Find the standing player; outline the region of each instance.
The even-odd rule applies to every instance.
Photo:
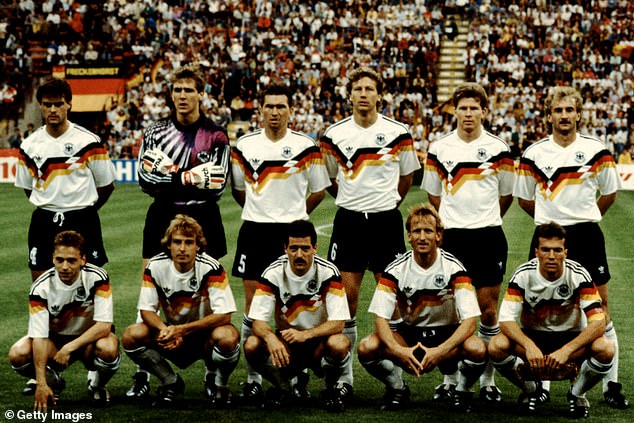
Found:
[[[58,79],[50,79],[38,88],[36,95],[45,124],[24,140],[19,151],[16,175],[15,186],[23,188],[30,202],[37,207],[33,212],[28,234],[29,264],[33,281],[52,265],[52,255],[53,241],[57,233],[66,230],[75,230],[83,235],[86,242],[86,260],[98,266],[108,263],[103,243],[98,210],[107,200],[114,189],[115,170],[107,151],[98,136],[67,120],[72,104],[72,91],[67,81]]]
[[[213,407],[226,407],[232,402],[227,382],[239,359],[239,333],[231,323],[231,315],[236,309],[234,299],[224,270],[217,261],[205,253],[206,241],[202,228],[193,218],[179,214],[170,223],[161,242],[166,251],[151,258],[145,270],[138,306],[143,321],[127,327],[122,337],[122,344],[127,355],[140,367],[149,371],[162,381],[154,404],[167,406],[172,405],[177,396],[183,394],[185,386],[181,377],[172,370],[166,359],[167,358],[182,369],[200,359],[204,360],[207,371],[205,377],[205,392]],[[158,313],[161,308],[166,321],[162,320]]]
[[[97,135],[69,121],[68,116],[72,106],[72,91],[67,81],[53,78],[45,82],[37,89],[36,96],[45,124],[23,141],[19,150],[16,171],[15,186],[23,188],[29,200],[36,208],[32,214],[28,235],[29,265],[33,281],[53,265],[51,260],[53,241],[57,233],[66,230],[74,230],[83,235],[86,243],[86,261],[101,267],[108,261],[103,243],[101,225],[98,210],[108,200],[114,189],[115,172],[107,150]],[[36,389],[35,380],[30,380],[23,391],[24,395],[32,395]]]
[[[13,345],[9,353],[9,360],[13,368],[18,374],[28,377],[35,377],[36,382],[34,410],[45,412],[50,405],[55,405],[65,384],[59,373],[77,360],[81,360],[86,368],[96,372],[88,387],[89,395],[97,405],[106,406],[111,400],[105,386],[118,368],[121,360],[118,339],[112,331],[113,313],[112,295],[109,278],[105,270],[87,262],[84,246],[84,238],[75,231],[62,231],[54,238],[52,255],[53,267],[40,275],[33,284],[29,296],[29,308],[30,312],[28,334]]]
[[[553,134],[529,146],[522,155],[513,195],[518,198],[519,205],[534,219],[536,226],[554,221],[563,226],[567,233],[566,244],[569,258],[578,262],[589,272],[598,288],[607,322],[606,335],[616,346],[614,365],[603,382],[604,398],[611,407],[621,409],[629,407],[629,402],[621,392],[622,387],[618,380],[618,342],[616,332],[609,313],[607,284],[610,278],[603,234],[598,223],[615,200],[620,182],[613,157],[602,142],[597,139],[577,132],[579,122],[581,118],[582,96],[572,87],[555,87],[550,90],[545,103],[545,114]],[[531,257],[535,250],[538,238],[534,234],[531,246]]]
[[[288,125],[292,110],[291,105],[292,97],[287,88],[280,85],[271,85],[263,93],[259,112],[262,118],[263,128],[239,138],[232,152],[232,193],[238,204],[243,207],[242,215],[243,223],[240,229],[232,272],[233,276],[242,278],[245,292],[245,307],[241,335],[244,341],[252,334],[252,321],[248,318],[251,302],[261,274],[268,265],[284,253],[284,239],[287,224],[298,219],[305,220],[325,196],[325,188],[330,184],[320,151],[314,140],[303,134],[289,129]],[[262,377],[249,367],[247,381],[242,392],[248,398],[259,397],[262,393]]]
[[[402,408],[409,399],[410,391],[402,376],[402,369],[417,376],[430,372],[437,367],[444,374],[460,373],[460,380],[453,396],[454,406],[458,411],[469,412],[471,408],[471,388],[485,368],[486,347],[482,340],[475,336],[476,322],[480,311],[471,281],[464,267],[455,257],[439,248],[443,230],[442,221],[434,207],[428,204],[414,207],[409,213],[405,224],[411,250],[387,266],[377,286],[369,310],[375,314],[376,332],[363,339],[359,345],[359,360],[369,373],[385,384],[387,389],[382,410],[396,410]],[[389,320],[397,309],[403,320],[392,330]]]
[[[348,305],[339,272],[333,264],[317,256],[317,236],[313,224],[303,219],[288,224],[284,243],[285,255],[273,262],[263,273],[252,302],[249,317],[253,322],[253,335],[246,340],[244,346],[246,358],[250,364],[275,385],[267,394],[267,400],[263,405],[268,408],[278,408],[290,396],[289,387],[290,378],[297,376],[304,368],[311,367],[316,373],[324,375],[326,389],[325,394],[325,406],[331,412],[341,412],[344,408],[343,399],[334,387],[347,363],[351,360],[349,339],[342,333],[345,320],[349,319]],[[276,331],[270,326],[269,321],[273,315],[276,323]]]
[[[205,80],[195,66],[184,66],[173,73],[170,88],[174,111],[172,115],[153,124],[145,131],[139,155],[139,182],[142,189],[154,199],[147,212],[143,236],[143,269],[151,258],[162,251],[161,238],[172,219],[180,213],[193,217],[202,226],[205,237],[209,240],[206,252],[217,260],[227,253],[223,223],[217,203],[223,192],[229,169],[230,149],[226,130],[213,122],[199,111],[204,94]],[[137,371],[134,377],[135,382],[126,394],[132,397],[141,397],[149,394],[149,376],[147,372]]]
[[[427,191],[429,200],[439,212],[445,227],[443,238],[443,249],[455,255],[465,266],[475,287],[481,312],[478,336],[486,343],[500,331],[497,321],[498,300],[507,260],[507,242],[502,227],[502,217],[511,205],[514,176],[514,162],[507,143],[484,129],[482,124],[488,108],[488,98],[484,89],[476,83],[464,83],[452,93],[458,128],[439,140],[431,144],[426,161],[422,187]],[[494,381],[494,368],[490,363],[480,379],[480,397],[486,401],[501,402],[501,394]],[[455,376],[449,376],[436,390],[435,400],[450,398],[455,387]]]
[[[510,281],[500,309],[500,324],[502,333],[492,338],[489,344],[489,353],[499,371],[512,382],[523,389],[520,399],[520,405],[524,412],[535,413],[540,382],[540,375],[553,375],[571,365],[581,364],[580,374],[568,393],[569,410],[573,418],[588,418],[589,401],[584,397],[586,393],[607,374],[613,362],[614,346],[605,335],[606,318],[601,307],[601,299],[589,273],[578,263],[567,259],[565,244],[566,232],[559,224],[550,223],[537,226],[535,233],[537,243],[535,258],[517,268]],[[517,369],[522,362],[522,366],[528,366],[531,381],[519,380]]]
[[[335,219],[328,256],[340,269],[349,304],[351,320],[347,322],[344,332],[355,346],[357,336],[356,315],[360,285],[366,268],[372,271],[377,281],[386,265],[405,251],[402,217],[397,207],[407,194],[413,179],[413,172],[421,168],[413,144],[413,139],[406,126],[378,113],[383,89],[383,80],[373,69],[362,67],[349,72],[348,88],[353,114],[327,128],[320,140],[324,158],[332,184],[328,190],[339,207]],[[352,366],[352,361],[341,381],[340,388],[351,393],[353,381]]]

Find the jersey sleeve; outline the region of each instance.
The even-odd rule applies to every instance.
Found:
[[[264,278],[261,279],[256,289],[251,305],[248,317],[250,319],[268,322],[273,314],[275,308],[276,298],[275,294],[276,288],[272,283]]]
[[[377,285],[369,307],[369,312],[374,314],[379,317],[386,319],[391,319],[395,309],[397,301],[396,298],[398,287],[398,281],[396,277],[390,273],[384,272]]]
[[[93,320],[96,322],[100,322],[113,323],[114,319],[113,312],[113,303],[111,286],[108,278],[97,282],[94,286],[94,315]]]
[[[211,272],[205,276],[206,284],[210,307],[213,314],[226,314],[236,312],[236,307],[235,302],[225,270],[221,268],[217,271]]]
[[[108,152],[101,143],[94,143],[90,151],[88,152],[89,156],[87,161],[87,165],[90,169],[94,178],[96,187],[101,187],[109,185],[115,181],[115,172],[114,165],[111,160]]]
[[[602,195],[608,195],[614,193],[620,189],[621,189],[621,182],[613,156],[607,150],[603,150],[601,159],[597,163],[597,168],[596,172],[599,191]]]
[[[474,288],[470,277],[463,271],[461,271],[452,278],[452,283],[456,300],[456,307],[459,318],[462,321],[469,318],[481,316],[481,314]]]
[[[420,169],[420,162],[416,153],[412,136],[409,132],[406,132],[401,135],[399,145],[399,167],[400,175],[403,176],[408,175],[417,170]]]
[[[37,169],[35,164],[28,156],[25,151],[20,148],[18,155],[18,160],[16,164],[16,173],[14,185],[19,188],[27,189],[32,191],[35,178],[35,175],[37,175]]]
[[[239,147],[237,146],[231,151],[231,172],[232,188],[238,191],[246,191],[245,175],[244,166],[245,166],[244,159],[240,153]]]
[[[338,276],[330,279],[326,295],[326,308],[328,319],[329,321],[340,320],[349,320],[350,316],[348,304],[344,286],[340,276]]]
[[[513,191],[513,196],[519,198],[526,200],[535,200],[535,193],[537,182],[535,166],[532,160],[523,155],[520,160],[517,174],[515,179]]]
[[[431,143],[425,162],[424,167],[423,180],[422,178],[421,188],[425,190],[429,194],[435,196],[441,196],[442,192],[442,186],[441,171],[436,152],[435,143]]]
[[[330,179],[327,171],[322,153],[316,146],[310,154],[311,157],[309,162],[308,173],[308,177],[309,189],[311,193],[322,191],[331,185]]]
[[[139,297],[137,309],[155,312],[158,312],[159,308],[159,299],[157,289],[156,282],[152,276],[150,267],[148,265],[144,272],[141,290]]]
[[[518,279],[521,277],[516,274],[511,279],[505,292],[500,308],[498,320],[500,322],[519,322],[519,318],[522,312],[524,299],[523,292],[518,283]]]
[[[515,163],[513,159],[509,153],[503,155],[500,159],[499,164],[498,177],[499,185],[499,196],[505,196],[510,195],[513,193],[516,176],[515,169]]]
[[[329,179],[335,179],[337,176],[339,167],[336,158],[334,148],[332,141],[328,136],[324,134],[320,140],[320,148]]]
[[[587,322],[591,322],[605,319],[605,315],[601,303],[601,298],[595,285],[590,279],[589,273],[586,280],[580,283],[579,288],[579,296],[580,306],[586,317]]]
[[[27,336],[31,338],[49,338],[49,322],[50,316],[47,307],[48,304],[47,299],[35,293],[31,293],[29,297],[29,319]]]

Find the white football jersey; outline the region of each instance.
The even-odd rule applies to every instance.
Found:
[[[44,126],[40,128],[25,140],[20,147],[16,169],[15,186],[32,191],[29,199],[35,206],[54,212],[62,212],[80,209],[94,205],[98,200],[97,188],[108,185],[115,180],[115,170],[108,153],[98,136],[80,126],[69,122],[69,129],[57,139],[49,135]]]
[[[301,330],[311,329],[318,326],[327,321],[349,320],[350,316],[346,294],[340,274],[333,263],[314,255],[314,261],[310,270],[302,276],[297,276],[291,271],[288,257],[284,255],[274,262],[263,272],[253,298],[248,318],[268,322],[276,309],[281,312],[276,318],[280,327],[291,327]]]
[[[471,229],[503,225],[499,204],[499,197],[512,194],[514,179],[514,162],[507,144],[501,139],[483,130],[480,137],[470,142],[463,142],[455,130],[430,145],[426,161],[421,187],[430,194],[441,197],[439,213],[446,228],[458,228]]]
[[[559,146],[553,139],[552,135],[533,144],[526,149],[521,158],[514,189],[514,196],[527,200],[535,200],[535,224],[539,225],[553,221],[564,226],[590,221],[598,223],[601,219],[601,213],[596,203],[597,191],[604,195],[612,194],[622,187],[613,156],[598,139],[578,133],[575,141],[566,147]]]
[[[306,201],[307,194],[322,191],[331,184],[326,171],[321,152],[312,138],[298,132],[288,130],[284,138],[273,143],[261,129],[240,138],[232,151],[232,180],[233,188],[242,191],[246,191],[246,199],[242,214],[242,220],[264,223],[287,223],[296,220],[307,220]]]
[[[581,331],[588,322],[605,319],[598,291],[586,269],[577,262],[566,259],[563,275],[557,281],[548,281],[540,274],[538,259],[534,258],[516,269],[510,280],[501,305],[499,315],[498,322],[514,321],[524,328],[543,331]]]
[[[395,308],[398,307],[403,321],[412,326],[427,327],[455,325],[468,318],[481,316],[480,310],[471,280],[462,264],[453,255],[439,248],[436,260],[427,270],[416,263],[411,250],[387,266],[377,285],[368,311],[384,319],[391,319]]]
[[[137,309],[158,312],[160,308],[168,324],[181,324],[199,320],[210,314],[224,314],[236,312],[235,301],[225,272],[220,263],[205,253],[197,254],[194,266],[189,272],[182,273],[176,270],[170,257],[165,253],[161,253],[150,260],[144,272],[143,281]]]
[[[29,338],[48,338],[50,333],[65,335],[78,336],[82,334],[97,322],[113,323],[113,307],[112,294],[109,278],[105,270],[92,264],[88,263],[81,269],[79,277],[73,284],[67,285],[60,280],[54,268],[49,269],[33,282],[29,296],[29,306],[30,314],[28,332]]]
[[[368,128],[364,128],[355,123],[351,115],[328,128],[320,139],[320,143],[330,178],[337,181],[338,191],[335,203],[339,206],[349,210],[361,212],[380,212],[394,209],[401,199],[398,190],[399,178],[415,171],[421,167],[415,151],[412,137],[405,125],[379,114],[376,122]]]

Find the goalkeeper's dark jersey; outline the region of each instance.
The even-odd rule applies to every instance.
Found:
[[[222,166],[225,170],[225,182],[228,178],[230,155],[229,141],[225,128],[212,122],[209,118],[202,116],[193,125],[183,126],[172,116],[156,122],[145,130],[139,154],[139,161],[146,150],[159,150],[168,155],[179,168],[179,174],[164,176],[150,173],[142,169],[140,161],[138,168],[139,183],[143,191],[160,201],[183,204],[193,204],[208,201],[217,201],[223,192],[225,184],[220,188],[213,190],[202,190],[192,186],[183,186],[180,182],[180,170],[188,170],[198,165],[209,162]]]

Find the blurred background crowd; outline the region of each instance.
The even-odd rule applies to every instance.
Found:
[[[328,0],[105,0],[16,0],[3,3],[0,18],[0,115],[3,147],[16,147],[33,126],[39,126],[39,116],[27,113],[37,81],[60,65],[120,63],[128,79],[124,96],[91,119],[89,128],[100,135],[115,157],[133,157],[144,130],[150,123],[169,114],[168,76],[175,68],[194,61],[200,65],[207,77],[204,113],[229,128],[232,139],[257,126],[258,92],[273,81],[289,84],[295,92],[293,126],[316,139],[327,126],[350,113],[345,85],[347,71],[363,64],[379,70],[387,83],[381,112],[409,125],[422,158],[429,144],[453,128],[452,109],[438,97],[439,59],[443,40],[456,37],[455,20],[468,22],[467,43],[462,50],[466,80],[480,82],[491,96],[487,127],[506,140],[517,154],[549,131],[543,119],[543,100],[549,85],[572,85],[580,90],[583,97],[582,130],[605,141],[617,158],[634,144],[634,2],[623,0],[526,0],[514,1],[492,0]]]

